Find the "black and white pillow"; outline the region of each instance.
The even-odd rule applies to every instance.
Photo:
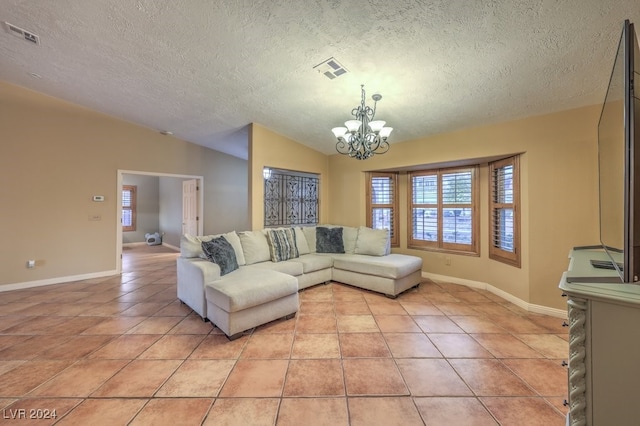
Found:
[[[271,261],[278,262],[299,257],[299,252],[297,246],[295,232],[293,228],[285,228],[281,229],[273,229],[267,231],[267,239],[269,246]]]
[[[325,227],[316,227],[316,253],[345,253],[343,238],[343,227],[337,227],[329,228]]]
[[[239,268],[238,265],[234,249],[229,242],[223,236],[208,241],[202,242],[202,249],[207,259],[212,262],[218,264],[221,276],[225,275]]]

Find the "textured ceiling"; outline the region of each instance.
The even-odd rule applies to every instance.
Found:
[[[176,137],[241,157],[247,158],[247,125],[254,121],[324,153],[336,152],[330,129],[343,123],[360,100],[360,84],[365,84],[369,104],[371,93],[382,93],[377,116],[394,128],[390,143],[471,127],[603,102],[623,19],[640,22],[639,0],[473,0],[410,1],[406,0],[258,0],[254,1],[62,0],[1,0],[0,19],[41,36],[39,47],[8,33],[3,24],[0,34],[0,79],[154,129],[172,131]],[[333,56],[350,72],[331,81],[312,67]]]

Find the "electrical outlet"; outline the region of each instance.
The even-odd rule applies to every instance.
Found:
[[[34,268],[35,268],[35,260],[28,260],[27,263],[27,268],[31,269]]]
[[[451,266],[451,258],[448,256],[446,256],[445,259],[445,265],[447,266]]]

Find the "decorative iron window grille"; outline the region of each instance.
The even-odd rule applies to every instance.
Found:
[[[272,169],[270,178],[264,180],[264,219],[265,227],[274,226],[307,225],[318,225],[318,211],[319,201],[318,197],[319,191],[319,179],[318,175],[302,174],[280,170]]]

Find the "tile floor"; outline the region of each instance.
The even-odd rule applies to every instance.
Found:
[[[125,249],[121,276],[0,293],[0,424],[117,425],[404,425],[564,425],[567,373],[561,362],[568,357],[567,331],[561,319],[528,313],[492,294],[458,285],[428,282],[394,300],[337,283],[317,286],[300,292],[300,309],[295,319],[267,324],[231,342],[209,323],[204,322],[176,299],[175,252],[160,246]]]

